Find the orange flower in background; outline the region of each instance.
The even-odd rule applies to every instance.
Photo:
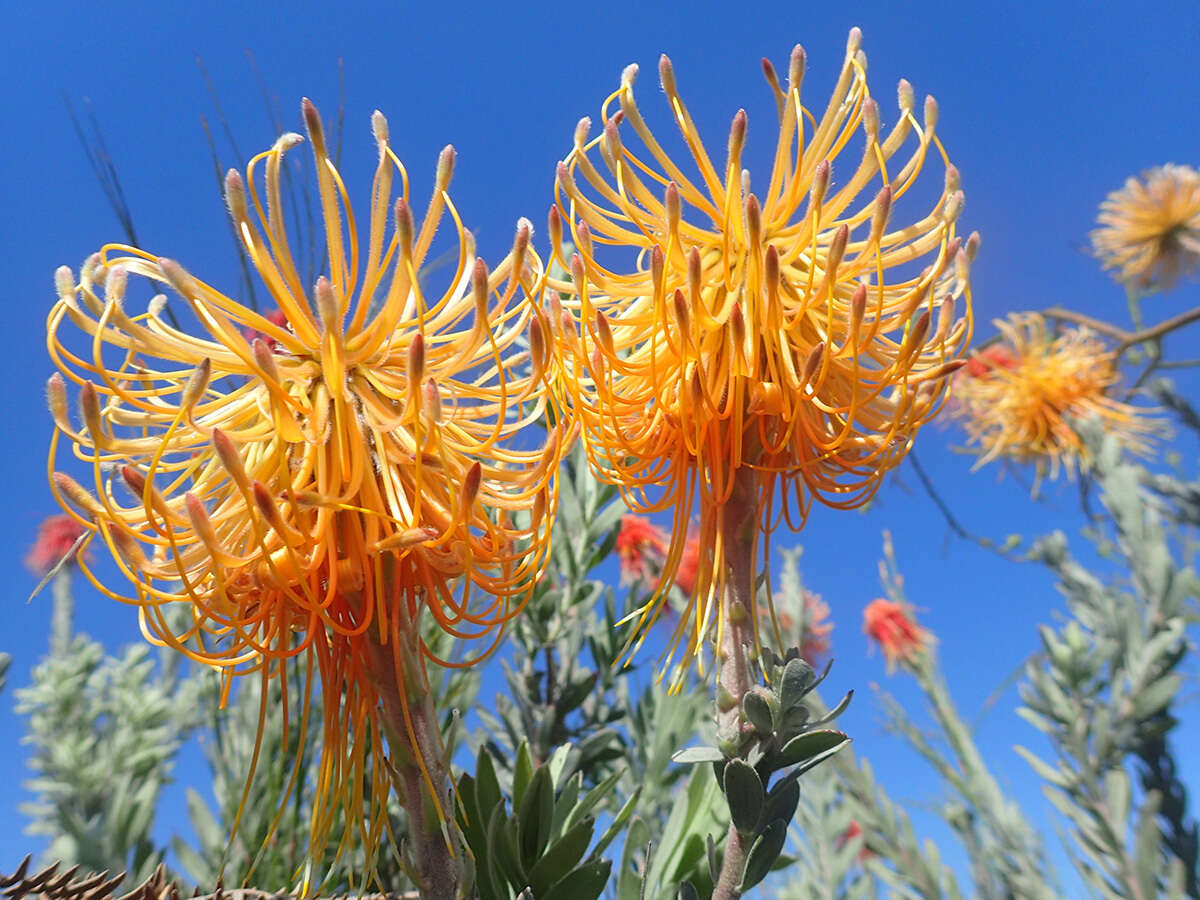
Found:
[[[1087,451],[1071,420],[1098,419],[1108,433],[1114,434],[1126,448],[1143,455],[1151,451],[1153,436],[1161,431],[1161,423],[1138,408],[1112,398],[1109,394],[1119,379],[1114,355],[1097,335],[1083,327],[1068,328],[1056,337],[1040,314],[1017,313],[995,323],[1003,341],[979,356],[982,368],[974,376],[970,367],[956,379],[954,416],[960,421],[980,456],[976,467],[998,458],[1035,463],[1039,475],[1057,476],[1062,468],[1070,474],[1088,464]]]
[[[934,639],[931,633],[916,624],[905,606],[895,602],[880,598],[868,604],[864,611],[864,631],[882,650],[886,660],[889,673],[893,671],[897,662],[911,664],[932,645]]]
[[[666,553],[668,538],[664,531],[651,523],[646,517],[628,514],[622,517],[616,543],[616,550],[619,559],[622,583],[648,581],[661,565]]]
[[[1140,177],[1129,177],[1122,188],[1109,194],[1101,205],[1097,221],[1100,227],[1091,233],[1092,248],[1106,270],[1113,270],[1114,279],[1141,289],[1170,290],[1181,276],[1191,273],[1200,265],[1200,172],[1189,166],[1170,164],[1148,170]]]
[[[686,163],[676,162],[652,133],[633,97],[637,66],[630,66],[602,109],[600,136],[590,137],[590,120],[579,123],[574,148],[557,170],[558,204],[550,216],[551,241],[559,248],[564,217],[577,253],[563,264],[572,274],[551,293],[562,404],[581,426],[588,458],[601,480],[618,485],[628,506],[638,513],[671,508],[675,519],[662,587],[637,614],[640,636],[655,618],[682,563],[689,522],[698,511],[700,547],[693,603],[679,623],[666,656],[683,663],[700,655],[711,626],[719,624],[726,549],[722,536],[724,510],[738,479],[751,470],[762,536],[783,519],[798,529],[814,498],[841,509],[869,501],[884,474],[902,460],[919,428],[938,412],[971,334],[968,267],[978,240],[962,242],[955,225],[964,203],[959,176],[934,133],[938,108],[930,98],[919,121],[912,87],[901,81],[896,123],[885,135],[880,107],[868,93],[860,34],[855,28],[826,110],[814,115],[800,103],[805,52],[793,51],[786,88],[766,64],[779,118],[773,166],[761,176],[742,169],[748,117],[740,110],[732,122],[724,165],[714,163],[678,91],[674,70],[664,55],[658,73],[673,120],[687,146]],[[924,207],[908,195],[930,155],[946,164],[941,193]],[[902,222],[891,221],[906,203],[914,208]],[[754,536],[755,554],[765,554],[767,541]]]
[[[533,302],[541,286],[525,261],[530,229],[521,227],[512,253],[489,273],[447,194],[454,156],[448,147],[439,159],[435,188],[423,221],[413,220],[407,172],[389,147],[387,122],[379,112],[372,119],[379,158],[365,230],[360,233],[341,178],[329,158],[318,112],[305,100],[304,115],[315,161],[327,245],[326,272],[311,289],[300,283],[285,230],[279,178],[284,154],[304,140],[289,133],[226,180],[227,200],[242,246],[283,316],[261,315],[186,272],[179,264],[132,247],[111,244],[86,263],[78,279],[64,267],[57,275],[59,298],[48,318],[48,349],[60,371],[50,378],[49,397],[55,424],[51,467],[61,440],[88,466],[90,490],[65,473],[53,471],[54,492],[75,519],[106,543],[129,585],[103,586],[84,563],[82,569],[107,596],[138,607],[143,634],[225,674],[277,677],[285,658],[305,654],[323,689],[323,753],[312,821],[312,854],[322,854],[340,804],[369,851],[385,834],[389,777],[378,710],[383,703],[390,722],[405,721],[414,746],[408,698],[426,692],[425,660],[461,667],[475,660],[439,657],[419,636],[417,621],[427,615],[447,634],[489,651],[527,596],[548,555],[559,457],[565,443],[554,430],[541,445],[530,439],[546,416],[546,335]],[[457,264],[446,291],[430,296],[418,273],[447,212],[458,242]],[[131,275],[169,287],[195,319],[195,334],[177,329],[162,315],[166,297],[156,295],[141,314],[125,298]],[[162,612],[168,604],[187,604],[193,624],[181,635],[171,631]],[[80,427],[68,415],[67,381],[79,387]],[[363,816],[364,782],[371,783],[374,807]],[[433,797],[439,793],[418,758]],[[355,836],[336,834],[341,849]],[[307,699],[296,708],[307,720]]]
[[[25,559],[26,566],[36,575],[45,576],[61,563],[70,564],[75,563],[76,543],[88,531],[71,516],[63,514],[49,516],[44,519],[39,526],[36,540]]]

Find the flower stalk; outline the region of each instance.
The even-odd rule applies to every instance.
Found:
[[[752,686],[751,663],[755,648],[754,612],[757,608],[754,597],[756,552],[755,543],[759,513],[755,470],[743,465],[734,473],[732,491],[720,511],[720,537],[724,550],[724,588],[720,595],[722,627],[718,638],[717,725],[718,741],[728,756],[741,756],[744,743],[742,709],[743,699]],[[748,841],[731,821],[724,849],[722,867],[713,895],[714,900],[735,900],[741,896],[741,883],[749,848]]]
[[[420,666],[411,661],[421,660],[418,636],[411,620],[400,630],[404,647],[390,646],[374,628],[367,642],[367,655],[381,706],[383,730],[391,751],[389,762],[397,794],[408,815],[408,840],[411,850],[412,876],[420,888],[420,896],[429,900],[455,900],[463,895],[464,879],[462,844],[453,821],[449,769],[432,695]]]

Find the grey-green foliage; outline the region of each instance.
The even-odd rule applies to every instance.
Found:
[[[0,691],[3,691],[7,680],[7,672],[11,665],[12,658],[10,654],[0,653]]]
[[[940,802],[938,812],[960,839],[968,854],[976,895],[983,900],[1006,900],[1013,897],[1048,900],[1061,896],[1042,850],[1042,841],[1017,805],[1007,796],[978,749],[971,731],[959,713],[940,667],[935,646],[931,646],[905,663],[903,668],[913,675],[928,702],[938,733],[932,739],[912,719],[907,709],[883,691],[881,695],[890,728],[901,735],[937,771],[950,795]],[[885,535],[884,558],[879,565],[882,585],[890,601],[907,606],[903,579],[898,570],[890,537]]]
[[[637,797],[630,797],[593,844],[597,824],[596,813],[607,806],[618,776],[614,775],[586,791],[581,772],[569,773],[569,760],[576,755],[570,744],[558,748],[543,764],[535,764],[527,744],[521,743],[514,760],[510,792],[503,791],[488,750],[480,750],[474,775],[464,774],[458,783],[459,823],[474,860],[475,876],[474,894],[482,900],[508,900],[528,892],[540,900],[596,900],[605,889],[611,870],[611,862],[602,856],[625,826]]]
[[[153,842],[151,832],[160,791],[168,781],[176,753],[194,724],[194,694],[191,683],[180,679],[169,650],[158,663],[147,645],[132,646],[116,657],[105,656],[104,647],[84,634],[70,634],[71,608],[70,568],[63,568],[53,581],[55,632],[51,640],[52,652],[34,669],[32,685],[17,692],[17,711],[29,718],[25,742],[31,745],[29,764],[36,774],[26,785],[36,798],[24,808],[31,820],[28,831],[50,838],[46,858],[94,871],[127,871],[131,883],[147,877],[163,858],[164,849]]]
[[[1189,816],[1170,761],[1167,739],[1176,722],[1171,711],[1182,682],[1178,667],[1189,647],[1184,626],[1193,615],[1198,586],[1194,573],[1176,562],[1162,520],[1144,489],[1145,470],[1123,459],[1115,442],[1088,427],[1082,431],[1095,461],[1093,473],[1115,530],[1115,548],[1128,570],[1127,578],[1105,582],[1070,555],[1061,533],[1039,541],[1032,552],[1056,574],[1071,617],[1063,627],[1042,629],[1043,654],[1028,667],[1021,714],[1050,739],[1054,755],[1049,761],[1023,749],[1022,753],[1045,782],[1046,794],[1069,822],[1079,870],[1089,887],[1102,897],[1142,899],[1161,896],[1197,896],[1195,824]],[[1129,770],[1140,760],[1143,790],[1135,795]],[[1097,544],[1108,537],[1097,533]]]
[[[516,652],[504,664],[507,692],[495,695],[495,713],[480,712],[488,733],[487,744],[500,769],[500,780],[508,782],[517,747],[526,742],[535,761],[543,763],[557,746],[572,744],[571,770],[582,772],[587,783],[594,785],[610,775],[623,753],[623,737],[614,725],[624,714],[614,695],[614,683],[625,676],[614,666],[623,644],[624,629],[616,625],[616,608],[611,589],[590,574],[613,551],[620,519],[625,510],[612,487],[600,485],[589,473],[582,448],[578,445],[562,466],[557,515],[552,534],[552,552],[547,571],[509,630],[509,641]]]

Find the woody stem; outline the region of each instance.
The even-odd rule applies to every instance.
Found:
[[[755,537],[758,521],[758,505],[755,472],[747,466],[735,471],[732,493],[719,513],[724,565],[724,589],[720,599],[722,624],[718,651],[717,718],[718,739],[727,755],[741,755],[743,743],[741,709],[743,698],[752,686],[750,662],[754,646]],[[740,886],[749,846],[737,829],[731,824],[728,832],[721,871],[714,889],[713,900],[735,900],[741,896]]]
[[[457,900],[464,895],[462,848],[454,821],[448,761],[445,756],[437,714],[420,666],[422,658],[413,623],[408,622],[409,628],[401,629],[403,647],[381,643],[375,630],[371,629],[367,636],[368,656],[382,707],[382,723],[388,742],[395,782],[408,818],[408,841],[415,864],[420,896],[425,900]],[[400,674],[398,678],[395,654],[400,654]],[[437,793],[436,801],[429,788],[431,782]]]

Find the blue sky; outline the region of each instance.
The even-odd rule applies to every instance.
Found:
[[[543,4],[319,4],[302,1],[291,5],[132,3],[98,13],[94,4],[52,2],[9,9],[10,35],[0,66],[6,136],[0,145],[3,246],[10,246],[0,418],[5,424],[6,500],[0,522],[0,571],[12,572],[0,649],[16,656],[9,687],[0,700],[0,770],[16,774],[0,781],[0,872],[38,845],[21,834],[22,723],[12,714],[12,687],[25,684],[47,637],[49,595],[24,603],[34,579],[20,566],[40,519],[56,510],[44,482],[46,443],[44,317],[53,299],[53,271],[122,236],[71,129],[62,98],[92,104],[119,172],[144,246],[234,289],[237,283],[224,214],[200,120],[215,110],[196,56],[200,56],[243,153],[257,152],[273,140],[247,51],[281,104],[286,128],[300,130],[299,98],[310,95],[329,117],[337,107],[339,60],[345,77],[344,171],[352,196],[364,196],[375,161],[368,116],[377,107],[389,116],[393,145],[424,193],[441,146],[452,142],[459,153],[452,195],[488,257],[506,249],[517,216],[528,216],[542,232],[556,163],[569,149],[576,120],[595,113],[629,61],[642,65],[641,104],[654,110],[653,72],[660,51],[671,55],[683,93],[703,132],[720,147],[731,116],[741,106],[750,113],[749,145],[771,136],[772,103],[758,61],[768,55],[781,69],[797,40],[808,50],[807,95],[815,106],[832,85],[850,26],[863,28],[871,88],[888,116],[899,76],[941,102],[939,133],[962,174],[968,202],[962,221],[985,239],[973,280],[980,336],[991,334],[990,319],[1010,311],[1059,304],[1126,323],[1124,296],[1082,251],[1099,200],[1131,174],[1164,162],[1195,163],[1200,121],[1200,8],[1193,2],[1122,4],[1056,2],[998,5],[937,3],[659,3]],[[867,657],[860,608],[879,593],[875,574],[882,528],[891,528],[911,597],[941,641],[941,654],[957,700],[969,716],[1036,646],[1036,627],[1062,606],[1045,572],[1007,563],[967,543],[947,540],[944,523],[906,466],[865,514],[815,510],[803,534],[777,543],[803,542],[805,581],[831,604],[836,624],[834,686],[859,688],[859,697],[843,722],[898,798],[919,802],[937,786],[919,761],[881,730],[868,684],[885,679],[880,657]],[[995,536],[1079,529],[1073,487],[1051,488],[1044,503],[1032,504],[1018,482],[988,469],[971,475],[969,458],[950,451],[961,435],[952,427],[930,427],[916,445],[926,466],[968,527]],[[980,742],[1003,782],[1043,825],[1050,811],[1012,743],[1040,744],[1015,714],[1011,690],[981,725]],[[115,646],[138,637],[133,612],[81,592],[77,625]],[[1147,307],[1152,320],[1200,303],[1200,288],[1193,281]],[[1200,342],[1186,331],[1167,346],[1175,358],[1200,356]],[[920,702],[903,678],[886,683],[912,709]],[[1177,445],[1192,460],[1197,448],[1186,438]]]

